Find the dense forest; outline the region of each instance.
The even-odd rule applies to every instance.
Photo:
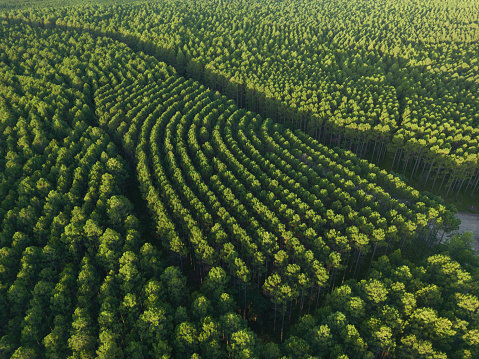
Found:
[[[128,6],[124,5],[83,8],[79,7],[33,11],[12,11],[5,16],[12,18],[29,18],[32,25],[50,26],[94,32],[118,39],[175,67],[179,74],[201,81],[207,86],[220,91],[236,101],[237,105],[294,128],[300,128],[325,144],[347,148],[362,157],[366,156],[375,162],[383,162],[387,154],[391,152],[388,168],[415,178],[422,188],[437,192],[475,194],[479,188],[478,149],[479,123],[477,91],[478,61],[475,43],[479,34],[477,19],[479,4],[475,1],[438,1],[416,4],[395,0],[385,0],[373,3],[364,0],[348,1],[227,1],[169,1]]]
[[[17,2],[2,0],[0,6],[0,105],[0,358],[475,358],[479,357],[479,259],[470,233],[449,236],[459,225],[454,204],[465,198],[479,203],[478,20],[479,2],[454,0],[417,3],[389,0],[372,3],[365,1],[172,1],[147,2],[77,1]]]

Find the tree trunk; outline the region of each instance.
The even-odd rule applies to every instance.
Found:
[[[314,285],[312,283],[311,288],[309,301],[308,308],[308,314],[310,314],[311,303],[312,301],[312,297]]]
[[[477,175],[475,184],[472,191],[472,195],[474,195],[475,192],[477,187],[478,187],[479,181],[479,172],[478,170],[478,175]]]
[[[340,284],[343,284],[345,279],[345,277],[349,263],[349,262],[351,251],[350,249],[348,252],[347,260],[345,266],[344,272],[343,274],[342,283]]]
[[[432,162],[429,169],[426,179],[424,183],[423,190],[425,189],[426,185],[430,175],[432,169],[434,164],[434,162]]]
[[[331,292],[333,292],[335,285],[335,281],[337,272],[337,268],[333,268],[333,274],[332,283]]]
[[[380,144],[380,148],[377,163],[384,161],[384,159],[386,151],[386,146],[384,140],[381,140]]]
[[[445,179],[447,175],[447,173],[445,173],[440,185],[438,192],[438,194],[439,194]]]
[[[348,274],[349,272],[350,274],[352,270],[355,263],[356,263],[354,259],[354,258],[352,259],[351,264],[349,270]],[[354,257],[354,255],[352,256],[353,257]]]
[[[246,303],[247,301],[246,302],[247,295],[246,297],[247,292],[246,294],[247,288],[247,284],[245,281],[244,286],[244,319],[246,319]]]
[[[471,176],[465,189],[465,193],[467,193],[468,190],[471,185],[473,184],[475,175],[475,171],[474,171]]]
[[[456,200],[464,183],[465,179],[461,180],[461,182],[459,188],[455,197],[455,201]]]
[[[375,139],[374,144],[373,150],[371,158],[371,162],[374,162],[374,155],[376,151],[377,143],[377,139],[376,141]]]
[[[276,325],[277,309],[277,303],[275,303],[274,316],[274,331],[275,333]]]
[[[374,247],[371,259],[368,270],[366,278],[368,278],[370,273],[371,265],[372,267],[372,262],[373,262],[377,247],[377,242],[376,242]]]
[[[365,157],[366,151],[367,153],[367,149],[369,146],[369,140],[368,142],[365,138],[362,142],[361,151],[361,153],[360,158]]]
[[[420,177],[422,180],[425,171],[428,164],[425,159],[424,161],[421,161],[425,163],[424,164],[422,167],[422,171]]]
[[[432,192],[434,187],[437,179],[439,177],[440,171],[442,167],[442,164],[440,164],[438,168],[438,170],[435,178],[432,185],[431,190],[431,194]]]
[[[301,297],[299,305],[298,319],[298,323],[301,317],[301,313],[303,304],[303,302],[304,288],[301,293]]]
[[[238,279],[238,303],[241,299],[241,282],[239,278]],[[240,305],[239,302],[238,304]]]
[[[442,243],[443,238],[446,232],[444,229],[443,232],[441,236],[441,238],[439,242]]]
[[[289,324],[291,324],[291,317],[292,311],[293,299],[291,299],[290,303],[289,318]]]
[[[321,286],[319,284],[318,289],[316,304],[316,308],[315,310],[319,309],[318,308],[319,299],[321,290]]]
[[[457,180],[458,179],[453,179],[451,184],[449,186],[446,194],[444,198],[444,200],[446,200],[450,191],[455,184]]]
[[[358,256],[356,262],[356,264],[353,276],[356,280],[357,278],[357,274],[360,260],[361,256],[361,251],[359,251]]]
[[[417,174],[419,168],[422,161],[422,158],[419,152],[418,157],[417,161],[416,159],[415,169],[413,169],[413,176],[414,178]]]
[[[398,149],[399,151],[399,155],[398,155],[396,167],[397,167],[396,170],[396,172],[399,168],[399,166],[401,161],[400,161],[402,153],[402,149],[397,148],[396,152]],[[391,171],[393,168],[392,166]]]
[[[409,158],[406,158],[403,165],[403,169],[402,172],[405,173],[409,162]]]
[[[415,174],[416,170],[418,167],[420,159],[419,155],[414,163],[413,168],[411,172],[411,175],[409,179],[409,183],[410,183]]]
[[[384,255],[386,255],[386,257],[389,249],[389,243],[387,242],[386,244],[385,251]],[[394,242],[393,245],[391,246],[394,246]]]

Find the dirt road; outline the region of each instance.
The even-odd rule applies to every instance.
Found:
[[[479,214],[474,214],[461,212],[456,215],[461,220],[461,224],[459,230],[455,233],[462,233],[468,231],[472,232],[476,241],[474,247],[479,254]]]

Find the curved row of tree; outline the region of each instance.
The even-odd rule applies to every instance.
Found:
[[[233,295],[227,288],[228,277],[221,267],[210,271],[201,292],[189,293],[186,278],[177,266],[169,266],[158,250],[142,238],[141,225],[133,213],[133,206],[127,198],[130,169],[122,154],[105,130],[113,129],[114,122],[102,123],[105,117],[95,118],[95,107],[102,102],[93,94],[98,86],[106,96],[116,78],[127,81],[129,76],[115,75],[115,68],[130,72],[130,82],[149,90],[135,72],[151,65],[151,61],[136,55],[122,44],[106,39],[94,39],[87,35],[56,31],[39,31],[23,25],[9,26],[1,25],[0,30],[0,48],[7,49],[8,58],[2,57],[0,73],[0,296],[0,358],[93,358],[198,357],[219,358],[244,355],[259,356],[259,342],[236,310]],[[152,71],[156,76],[154,83],[162,76],[169,76],[175,72],[154,60]],[[144,102],[148,93],[143,93],[138,101]],[[162,95],[155,87],[149,94]],[[115,100],[122,94],[113,92]],[[84,75],[77,78],[79,68]],[[25,60],[12,59],[13,55]],[[101,96],[103,102],[109,97]]]
[[[329,149],[301,131],[293,131],[249,111],[239,109],[235,103],[192,80],[178,76],[173,68],[112,39],[75,31],[7,23],[1,25],[1,136],[0,178],[1,194],[0,354],[16,358],[44,356],[61,357],[211,357],[281,357],[281,351],[275,344],[262,346],[235,310],[233,296],[237,298],[244,319],[262,294],[272,300],[274,327],[318,306],[319,298],[349,278],[377,277],[373,264],[375,259],[400,247],[413,260],[425,253],[441,233],[454,227],[453,213],[439,197],[412,189],[403,181],[343,148]],[[128,176],[134,174],[157,226],[157,234],[166,249],[175,255],[181,267],[188,258],[204,282],[199,293],[187,294],[185,280],[178,267],[164,265],[158,250],[141,239],[141,227],[126,196]],[[292,337],[281,349],[292,357],[301,347]],[[462,340],[460,348],[474,353],[472,338]],[[373,342],[367,350],[377,350]]]
[[[306,302],[317,302],[321,289],[335,287],[336,277],[344,278],[347,272],[355,276],[366,270],[377,254],[407,245],[409,249],[427,237],[434,238],[440,229],[448,229],[447,211],[439,198],[421,195],[396,177],[343,150],[330,150],[299,132],[295,134],[244,110],[238,110],[234,102],[202,87],[197,83],[160,71],[162,78],[153,83],[134,84],[128,75],[119,71],[115,86],[105,85],[96,90],[97,115],[119,141],[130,144],[127,151],[134,151],[141,189],[158,223],[158,231],[166,247],[178,256],[180,265],[187,253],[203,275],[211,265],[223,265],[244,292],[243,314],[246,315],[248,289],[263,286],[266,294],[272,297],[276,310],[284,315],[293,311],[293,302],[300,298],[297,310],[301,310]],[[145,101],[136,100],[149,94],[151,99]],[[389,209],[387,215],[380,215],[384,207]],[[413,238],[422,238],[416,244]]]
[[[478,63],[474,45],[479,29],[475,20],[479,10],[478,1],[456,1],[409,4],[399,0],[370,4],[364,0],[317,3],[296,0],[282,1],[273,0],[213,2],[169,0],[165,2],[105,7],[98,6],[16,11],[3,16],[8,19],[23,19],[33,25],[88,31],[117,38],[174,66],[179,73],[195,79],[235,100],[238,105],[293,128],[300,128],[325,144],[341,146],[378,163],[391,156],[394,168],[408,173],[425,187],[447,196],[451,193],[476,193],[479,188],[478,113],[477,85]]]

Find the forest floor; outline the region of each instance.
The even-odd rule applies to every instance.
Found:
[[[479,253],[479,214],[463,212],[457,212],[457,218],[461,219],[461,224],[459,229],[456,233],[463,233],[469,231],[473,233],[475,240],[474,246],[475,250]]]

